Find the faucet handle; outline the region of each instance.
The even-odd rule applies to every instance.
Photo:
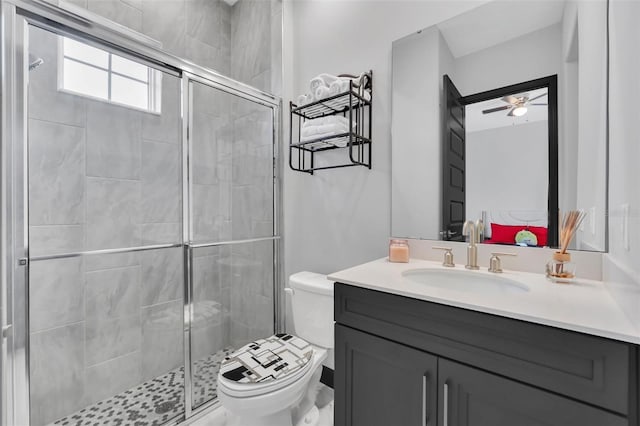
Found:
[[[453,267],[455,266],[454,261],[452,250],[452,248],[448,247],[435,246],[431,249],[437,250],[441,250],[445,251],[444,255],[444,259],[442,265],[446,267]]]
[[[492,255],[489,261],[489,266],[488,270],[489,272],[498,273],[502,273],[503,271],[501,267],[501,261],[499,257],[497,256],[510,256],[514,257],[518,255],[514,253],[495,252],[491,252]]]

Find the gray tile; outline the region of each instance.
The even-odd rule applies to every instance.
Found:
[[[199,324],[193,328],[192,335],[192,357],[196,360],[204,358],[218,351],[224,347],[229,345],[230,342],[225,342],[223,328],[222,324],[216,323],[205,323],[203,324]],[[193,372],[198,375],[198,370]]]
[[[225,117],[228,119],[234,103],[237,97],[229,94],[217,89],[198,83],[194,83],[193,90],[193,112],[200,114],[204,114],[216,117]]]
[[[143,0],[142,5],[143,15],[142,19],[143,33],[159,41],[163,44],[163,49],[180,56],[184,57],[185,49],[185,19],[186,13],[184,0]]]
[[[177,299],[182,300],[184,275],[183,268],[183,252],[181,248],[176,248],[172,249],[167,249],[153,250],[140,253],[141,257],[142,273],[142,293],[141,304],[144,306],[154,305],[163,302],[172,301]]]
[[[146,245],[174,243],[178,243],[182,241],[182,223],[154,223],[152,224],[142,224],[142,237],[141,244]]]
[[[142,10],[142,5],[143,1],[141,0],[120,0],[123,2],[139,10]]]
[[[282,96],[282,80],[283,76],[282,59],[282,27],[283,23],[282,18],[282,5],[281,1],[276,1],[279,3],[277,13],[272,13],[271,34],[271,80],[269,93],[272,93],[278,96]]]
[[[84,357],[83,343],[84,335],[84,323],[78,323],[71,325],[33,334],[30,337],[30,370],[31,424],[35,426],[44,425],[77,410],[83,406],[83,400],[84,383],[83,379]]]
[[[84,277],[82,259],[78,258],[33,262],[30,267],[29,285],[30,311],[30,328],[33,332],[78,322],[84,320]]]
[[[140,253],[136,252],[130,252],[128,253],[122,253],[98,255],[93,255],[85,257],[85,269],[87,272],[94,271],[132,266],[136,266],[140,264]]]
[[[115,180],[96,178],[87,178],[87,246],[92,249],[124,247],[138,246],[140,239],[140,183],[136,181]]]
[[[219,46],[221,42],[219,32],[219,28],[221,24],[222,17],[221,15],[223,12],[218,0],[185,0],[186,10],[186,27],[188,36],[201,42],[206,43],[212,46]]]
[[[134,315],[139,311],[140,303],[140,266],[121,268],[90,272],[86,273],[86,321],[103,321]]]
[[[231,347],[238,348],[250,342],[253,339],[250,339],[250,331],[248,326],[242,323],[235,320],[231,319],[230,323],[229,340]],[[260,337],[269,337],[267,335]]]
[[[86,371],[86,387],[85,404],[90,404],[107,398],[133,387],[142,381],[141,368],[141,352],[134,352],[85,369]]]
[[[68,252],[82,251],[85,247],[84,243],[85,235],[84,226],[80,225],[53,225],[51,226],[31,226],[29,230],[29,241],[30,255],[35,256]]]
[[[28,113],[31,118],[84,127],[86,119],[86,109],[85,98],[58,91],[58,68],[57,64],[58,44],[58,36],[30,25],[29,30],[29,48],[30,54],[43,59],[44,63],[29,74],[28,101]]]
[[[98,101],[89,101],[87,112],[87,175],[91,176],[127,179],[139,179],[140,174],[141,115],[142,113],[131,109]]]
[[[216,71],[220,73],[224,73],[224,70],[229,69],[229,64],[224,55],[224,50],[218,47],[210,45],[187,35],[185,41],[185,57],[198,64]]]
[[[138,8],[132,6],[123,1],[117,0],[88,0],[88,10],[131,29],[138,31],[142,31],[142,11]]]
[[[193,116],[192,137],[192,159],[193,183],[214,185],[219,183],[217,171],[218,159],[218,139],[216,133],[218,123],[226,120],[208,114],[195,112]]]
[[[272,72],[271,68],[270,68],[252,77],[248,77],[247,83],[252,86],[268,93],[272,93]]]
[[[220,297],[220,256],[210,256],[194,257],[193,266],[193,283],[194,301],[197,302],[206,300],[217,301]]]
[[[143,114],[142,121],[142,138],[148,140],[160,141],[180,145],[181,141],[182,127],[181,129],[180,98],[180,79],[169,75],[157,72],[161,74],[162,81],[161,102],[161,111],[160,115],[151,113]]]
[[[217,185],[197,185],[193,184],[192,193],[193,237],[193,241],[200,241],[215,240],[219,238],[221,227],[228,213],[228,206],[222,206],[218,203],[220,195],[220,187]]]
[[[255,2],[240,2],[232,9],[231,32],[231,69],[232,77],[244,82],[249,83],[252,78],[270,68],[270,37],[271,11],[269,1],[257,1]]]
[[[140,350],[141,331],[140,318],[140,313],[131,316],[105,321],[86,321],[86,365],[89,367],[109,360],[124,355]]]
[[[141,195],[142,221],[146,223],[169,222],[179,222],[181,218],[181,209],[182,205],[181,196],[182,189],[181,172],[181,150],[179,145],[145,141],[142,145],[142,190]]]
[[[68,1],[68,2],[78,6],[82,7],[86,9],[87,8],[88,0],[65,0]]]
[[[183,303],[179,300],[158,305],[142,308],[142,360],[143,376],[144,380],[156,377],[182,365],[184,361],[183,344]]]
[[[75,127],[36,120],[29,120],[29,211],[30,225],[74,224],[83,224],[85,219],[84,203],[85,189],[84,185],[85,157],[84,128]]]

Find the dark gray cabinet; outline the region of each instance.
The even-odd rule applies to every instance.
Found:
[[[334,381],[336,426],[582,426],[640,426],[638,419],[639,392],[638,346],[541,325],[335,283],[336,361]]]
[[[626,418],[543,390],[444,359],[439,359],[438,378],[443,408],[438,413],[438,425],[443,426],[604,426],[628,426]]]
[[[341,343],[336,348],[336,371],[343,372],[340,376],[341,384],[337,385],[334,377],[335,399],[346,403],[336,405],[343,411],[339,417],[349,420],[346,424],[356,426],[399,425],[436,426],[437,376],[437,357],[424,352],[345,327],[336,326],[336,341]]]

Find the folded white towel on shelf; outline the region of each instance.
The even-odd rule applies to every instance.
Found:
[[[344,136],[337,140],[329,139],[325,141],[321,142],[317,142],[317,144],[332,145],[339,147],[343,147],[347,146],[348,142],[348,136]],[[321,133],[311,136],[305,138],[301,137],[301,142],[305,142],[310,141],[316,139],[320,139],[329,138],[336,135],[332,131],[327,133]],[[310,145],[315,145],[314,143]]]
[[[303,141],[317,138],[321,138],[317,135],[335,135],[348,132],[348,127],[340,124],[335,123],[331,124],[305,127],[301,131],[301,140]]]
[[[309,127],[314,127],[322,125],[334,124],[338,124],[343,125],[345,129],[348,128],[349,123],[349,119],[347,117],[335,115],[330,115],[330,116],[315,118],[316,119],[305,120],[302,124],[302,129]],[[353,127],[355,127],[355,123],[353,123]]]

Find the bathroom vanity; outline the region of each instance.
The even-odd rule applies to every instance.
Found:
[[[474,289],[473,278],[466,278],[470,289],[441,287],[409,278],[410,271],[435,270],[436,274],[459,273],[464,281],[464,268],[443,268],[436,262],[411,260],[410,264],[392,264],[383,259],[330,275],[335,284],[336,359],[335,378],[335,426],[381,425],[496,426],[638,426],[639,384],[638,333],[597,281],[584,281],[569,285],[557,285],[546,282],[541,275],[516,272],[497,275],[485,271],[467,272],[488,279],[504,280],[504,275],[521,284],[520,292],[505,288],[491,289],[480,284]]]

